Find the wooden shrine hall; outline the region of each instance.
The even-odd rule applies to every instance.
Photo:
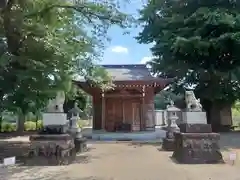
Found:
[[[164,88],[170,83],[172,82],[172,79],[165,79],[153,77],[150,73],[146,65],[135,64],[137,65],[101,65],[109,73],[115,86],[114,89],[104,92],[102,92],[100,88],[94,87],[82,79],[74,82],[86,92],[92,95],[93,103],[93,130],[104,130],[108,132],[128,132],[139,131],[154,130],[155,124],[155,117],[154,98],[155,94],[159,92]]]

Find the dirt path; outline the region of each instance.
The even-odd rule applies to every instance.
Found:
[[[94,143],[92,146],[90,151],[78,157],[76,163],[68,166],[42,167],[15,167],[8,169],[0,169],[0,180],[13,180],[17,179],[28,180],[67,180],[65,179],[74,180],[172,180],[174,179],[181,180],[240,180],[240,173],[238,164],[235,166],[231,166],[227,164],[211,165],[186,165],[174,164],[169,157],[173,153],[159,151],[157,147],[152,145],[146,145],[140,146],[127,143]]]

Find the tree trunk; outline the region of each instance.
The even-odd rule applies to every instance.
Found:
[[[8,2],[8,0],[1,0],[0,3],[0,9],[3,8],[5,8]]]
[[[25,116],[24,114],[20,113],[19,113],[18,117],[17,132],[19,134],[23,134],[24,130]]]
[[[226,131],[230,131],[231,130],[232,122],[231,105],[230,103],[222,102],[213,102],[206,100],[205,100],[202,102],[204,110],[206,111],[207,117],[207,122],[212,125],[212,128],[214,132]]]
[[[2,123],[3,119],[2,115],[0,115],[0,132],[2,132]]]

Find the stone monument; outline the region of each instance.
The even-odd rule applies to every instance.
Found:
[[[186,112],[183,112],[183,122],[179,125],[180,129],[180,132],[175,132],[174,135],[175,142],[173,156],[179,163],[187,163],[191,164],[204,163],[218,163],[223,161],[219,146],[220,134],[212,132],[211,124],[207,124],[206,113],[202,111],[202,106],[199,100],[196,99],[193,91],[186,91],[185,96],[185,100],[187,107]]]
[[[183,122],[181,123],[190,124],[207,124],[206,112],[203,112],[202,109],[202,105],[200,104],[200,100],[196,98],[193,91],[187,91],[186,90],[185,95],[186,111],[183,112]]]
[[[31,141],[29,156],[30,157],[29,161],[33,158],[35,162],[45,162],[42,164],[51,164],[53,163],[58,165],[63,164],[68,164],[70,159],[70,161],[74,160],[76,154],[74,140],[72,136],[67,133],[67,118],[63,111],[63,104],[65,100],[65,96],[64,92],[58,92],[55,99],[50,99],[47,108],[47,112],[43,114],[43,129],[38,133],[40,134],[30,136],[30,143]]]
[[[65,132],[66,134],[68,129],[67,124],[67,115],[64,113],[63,106],[65,99],[65,94],[63,91],[59,91],[54,99],[50,99],[48,103],[47,110],[47,112],[43,114],[43,129],[42,133],[53,134],[60,133],[64,134]]]
[[[179,132],[179,128],[177,124],[176,123],[177,118],[178,120],[177,112],[181,110],[177,108],[175,108],[173,100],[172,102],[171,100],[170,105],[167,106],[167,126],[166,131],[167,129],[166,136],[163,140],[163,144],[162,148],[165,150],[169,151],[173,151],[174,149],[174,134],[175,132]]]

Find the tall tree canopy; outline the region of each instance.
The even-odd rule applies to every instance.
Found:
[[[119,10],[117,1],[111,0],[107,2],[103,1],[88,1],[76,0],[72,1],[60,0],[6,0],[1,2],[0,13],[0,108],[5,109],[7,108],[18,112],[23,120],[26,113],[44,107],[48,98],[54,96],[56,91],[60,89],[66,91],[70,90],[73,75],[82,75],[94,82],[103,85],[108,77],[106,73],[93,65],[101,54],[102,49],[107,38],[107,31],[110,26],[114,24],[123,27],[127,27],[130,17]]]
[[[240,96],[240,86],[239,82],[240,74],[240,2],[232,0],[183,0],[179,1],[173,0],[150,0],[147,6],[141,12],[141,21],[144,23],[143,30],[138,37],[139,42],[144,43],[154,43],[152,50],[154,58],[150,63],[154,72],[164,77],[177,77],[178,81],[173,85],[173,89],[179,92],[185,88],[195,87],[195,93],[201,100],[206,111],[209,111],[214,105],[227,104],[231,104]]]
[[[173,101],[175,102],[183,99],[182,96],[174,94],[173,92],[166,90],[162,90],[161,92],[156,95],[154,101],[156,110],[157,109],[161,109],[163,110],[167,108],[167,104],[168,106],[172,100]]]

